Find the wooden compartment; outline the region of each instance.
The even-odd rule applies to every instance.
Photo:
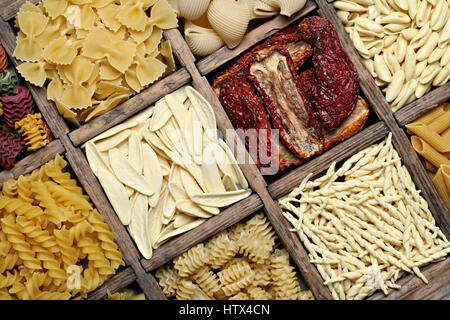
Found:
[[[192,54],[178,29],[165,31],[165,38],[172,42],[173,51],[180,65],[179,69],[114,109],[72,131],[51,102],[46,100],[45,89],[29,86],[37,106],[46,119],[56,138],[53,142],[43,149],[18,163],[14,169],[0,173],[0,183],[36,168],[57,153],[63,153],[84,189],[111,229],[123,255],[126,266],[109,281],[89,295],[87,299],[104,299],[107,289],[118,290],[136,281],[148,299],[166,299],[152,273],[157,268],[199,243],[239,221],[262,209],[268,217],[282,244],[288,251],[306,284],[312,291],[316,299],[333,299],[314,265],[310,263],[308,255],[297,235],[290,231],[291,226],[281,214],[281,210],[275,199],[291,191],[310,172],[317,174],[323,171],[334,161],[340,161],[369,145],[381,139],[391,132],[394,145],[416,184],[428,204],[437,224],[448,238],[450,234],[449,212],[435,190],[401,126],[450,97],[449,83],[436,89],[393,114],[384,96],[363,64],[337,15],[332,5],[325,0],[308,0],[304,8],[298,13],[289,18],[276,16],[249,32],[237,48],[230,50],[224,47],[207,57],[198,59]],[[299,23],[306,14],[319,14],[329,19],[337,30],[342,46],[356,67],[361,79],[361,90],[375,116],[373,122],[356,135],[336,145],[324,153],[270,182],[266,181],[255,165],[241,165],[242,170],[254,192],[251,196],[233,205],[193,230],[170,241],[155,250],[151,259],[147,260],[142,258],[124,226],[120,222],[91,169],[80,147],[85,142],[149,106],[162,97],[189,83],[210,102],[215,111],[219,131],[233,130],[231,123],[215,94],[207,78],[215,71],[229,61],[288,25]],[[448,283],[449,265],[448,260],[426,266],[422,271],[431,282],[426,286],[416,276],[409,275],[400,280],[401,289],[392,291],[386,298],[383,293],[376,293],[369,299],[448,299],[450,295]],[[6,20],[12,19],[25,0],[8,1],[0,0],[0,37],[10,58],[15,45],[15,36]],[[40,1],[32,0],[34,4]]]

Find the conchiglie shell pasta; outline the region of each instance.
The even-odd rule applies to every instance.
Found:
[[[267,4],[261,0],[255,0],[251,10],[251,17],[254,18],[267,18],[275,15],[278,14],[279,10],[278,8],[275,8]]]
[[[185,1],[181,0],[182,1],[178,1],[178,8],[181,16],[188,20],[193,20],[197,19],[203,15],[206,11],[207,10],[210,3],[210,0],[192,0],[188,1],[184,0]]]
[[[264,0],[262,1],[273,7],[281,8],[280,9],[280,13],[281,15],[290,16],[298,11],[305,6],[306,0]]]
[[[208,20],[213,28],[220,36],[229,48],[234,48],[240,43],[246,32],[250,18],[250,12],[247,5],[242,5],[237,3],[224,0],[213,0],[210,5],[208,11]]]
[[[184,31],[185,39],[189,47],[193,53],[199,56],[205,56],[210,54],[221,48],[224,44],[223,40],[220,37],[215,31],[214,29],[210,29],[195,25],[192,21],[186,21]]]

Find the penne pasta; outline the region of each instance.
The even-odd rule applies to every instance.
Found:
[[[450,126],[450,109],[442,115],[432,121],[428,125],[430,129],[434,131],[438,134],[440,134],[447,130]]]
[[[435,173],[437,172],[438,168],[436,167],[428,161],[426,160],[424,160],[424,165],[427,171],[429,171]]]
[[[450,152],[450,141],[443,138],[438,134],[434,131],[430,129],[430,127],[422,123],[412,123],[407,125],[406,124],[406,128],[415,134],[422,139],[431,146],[438,152]]]
[[[447,190],[447,191],[450,196],[450,165],[441,165],[440,169],[442,172],[442,173]]]
[[[443,165],[437,172],[432,180],[433,184],[435,187],[438,193],[448,208],[450,208],[450,194],[446,183],[444,177],[442,169]]]
[[[433,165],[436,167],[440,167],[443,164],[450,165],[450,160],[437,151],[422,139],[420,137],[416,136],[412,136],[411,138],[411,142],[414,149],[414,150]]]
[[[422,123],[426,125],[428,125],[434,121],[436,119],[441,116],[445,114],[446,110],[445,104],[442,104],[437,107],[429,111],[418,118],[413,122],[416,123]]]

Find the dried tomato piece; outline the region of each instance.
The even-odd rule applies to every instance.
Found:
[[[257,154],[251,154],[258,167],[268,166],[272,160],[272,148],[276,147],[271,140],[272,133],[270,123],[266,115],[265,109],[260,98],[259,98],[250,84],[247,80],[245,75],[241,73],[232,75],[224,79],[221,84],[219,98],[221,103],[228,115],[235,129],[241,129],[240,133],[245,135],[244,138],[247,148],[251,140],[257,147]]]
[[[313,104],[319,115],[323,125],[326,129],[331,130],[335,129],[341,125],[350,115],[354,109],[358,98],[360,81],[358,74],[354,66],[342,48],[335,30],[333,26],[327,19],[317,16],[313,16],[302,21],[300,25],[300,31],[305,39],[313,46],[313,53],[312,60],[314,68]]]

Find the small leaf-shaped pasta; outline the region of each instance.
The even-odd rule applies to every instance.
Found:
[[[388,85],[386,93],[386,99],[389,103],[390,102],[394,101],[395,99],[399,94],[405,79],[405,74],[403,70],[399,70],[393,75],[391,83]]]
[[[306,2],[305,0],[263,0],[264,2],[273,7],[280,8],[280,14],[291,17],[290,16],[298,11],[303,8]]]
[[[377,75],[379,79],[386,82],[390,82],[392,80],[392,76],[387,66],[385,61],[382,56],[378,54],[374,56],[374,68]]]
[[[427,59],[430,55],[437,45],[439,40],[439,36],[437,32],[432,32],[426,43],[417,51],[416,57],[418,61],[421,61]]]

